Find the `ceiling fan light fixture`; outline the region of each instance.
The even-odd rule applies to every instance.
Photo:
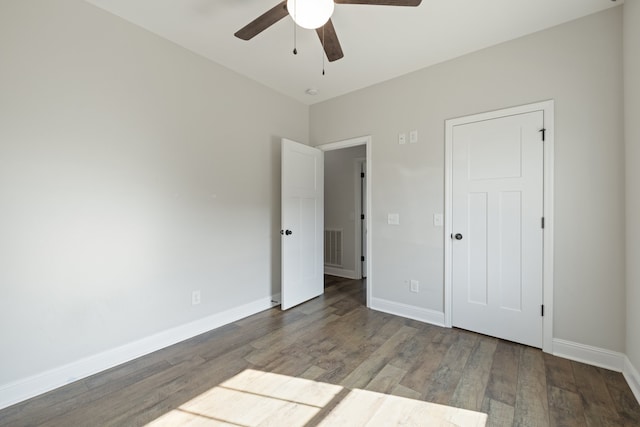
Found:
[[[322,27],[330,18],[334,10],[334,0],[287,0],[287,10],[297,25],[303,28],[310,29],[316,29]]]

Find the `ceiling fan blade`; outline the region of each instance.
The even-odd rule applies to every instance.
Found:
[[[351,4],[372,5],[395,6],[405,6],[416,7],[421,4],[421,0],[333,0],[337,4]]]
[[[249,40],[283,18],[289,14],[286,5],[287,1],[285,0],[280,3],[254,20],[234,34],[237,37],[243,40]]]
[[[322,27],[317,28],[316,31],[320,39],[320,42],[323,44],[326,55],[329,61],[332,62],[342,58],[344,55],[341,47],[334,27],[332,23],[331,19],[329,19],[326,24]]]

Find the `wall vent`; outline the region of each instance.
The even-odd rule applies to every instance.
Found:
[[[343,229],[325,229],[324,234],[324,261],[325,266],[338,267],[343,267],[342,256],[343,251],[342,244],[342,237]]]

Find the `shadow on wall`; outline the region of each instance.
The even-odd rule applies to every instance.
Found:
[[[271,214],[271,252],[270,256],[271,268],[271,295],[278,295],[281,291],[281,241],[279,232],[281,227],[281,206],[280,202],[281,198],[281,137],[276,136],[272,136],[271,141],[270,160],[274,179],[272,180],[270,216]]]

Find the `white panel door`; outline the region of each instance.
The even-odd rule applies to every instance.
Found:
[[[366,212],[367,201],[366,197],[367,191],[366,162],[367,161],[360,163],[360,171],[361,177],[360,181],[361,185],[360,196],[360,207],[361,219],[360,223],[361,227],[361,240],[360,244],[361,246],[361,277],[366,279],[367,273],[367,266],[368,260],[366,254],[368,232],[365,212]]]
[[[324,290],[323,261],[324,191],[324,176],[323,151],[286,139],[282,139],[281,204],[282,275],[281,296],[281,308],[285,310],[322,294]]]
[[[543,143],[540,131],[543,127],[543,111],[537,111],[460,125],[453,127],[452,170],[452,324],[458,327],[540,348],[542,347],[543,255]]]

